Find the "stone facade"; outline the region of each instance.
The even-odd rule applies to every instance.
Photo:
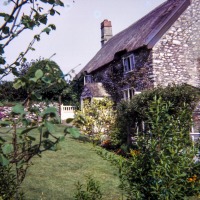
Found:
[[[187,83],[193,86],[198,87],[200,86],[200,0],[193,0],[191,5],[187,9],[178,19],[173,25],[163,36],[152,49],[152,59],[154,79],[154,86],[161,85],[165,86],[171,83],[179,84],[183,83]]]
[[[135,91],[140,91],[146,89],[152,88],[153,86],[153,79],[152,60],[152,56],[151,51],[145,48],[141,48],[133,52],[125,53],[124,53],[117,58],[111,63],[109,65],[105,66],[91,74],[93,78],[93,82],[99,82],[103,83],[104,86],[107,91],[112,97],[112,98],[115,102],[119,102],[123,97],[123,90],[129,88],[135,88]],[[123,57],[126,57],[131,54],[135,55],[134,56],[135,62],[135,68],[132,72],[124,73],[123,61]]]

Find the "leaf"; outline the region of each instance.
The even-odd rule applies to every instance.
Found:
[[[5,59],[1,56],[0,57],[0,64],[4,65],[6,63]],[[0,69],[0,70],[1,75],[3,71],[3,74],[5,70],[4,69]]]
[[[4,74],[5,70],[1,68],[0,69],[0,74]],[[1,56],[0,58],[0,65],[1,63]]]
[[[34,129],[39,128],[35,126],[36,127],[31,127],[26,129],[22,131],[21,132],[20,134],[22,135],[27,133]]]
[[[65,136],[61,136],[59,139],[59,142],[61,142],[65,140]]]
[[[45,125],[48,131],[52,134],[56,133],[55,132],[55,127],[52,123],[48,122],[45,122]]]
[[[12,112],[16,114],[24,114],[25,113],[24,108],[21,104],[18,104],[13,107],[12,108]]]
[[[13,122],[9,121],[0,121],[0,125],[4,127],[7,126],[8,126]]]
[[[33,93],[34,96],[39,100],[43,99],[42,98],[42,95],[38,93]]]
[[[42,77],[43,75],[43,71],[40,69],[38,69],[35,73],[35,77],[38,79]]]
[[[75,119],[73,118],[67,118],[66,121],[66,123],[70,123]]]
[[[16,68],[12,68],[12,71],[13,75],[18,76],[19,76],[19,74]]]
[[[21,64],[18,62],[13,63],[17,66],[19,66]]]
[[[0,138],[0,143],[3,142],[3,143],[7,141],[1,137]]]
[[[7,166],[9,164],[9,160],[5,157],[2,155],[0,155],[0,162],[2,166]]]
[[[42,15],[42,17],[41,15],[39,20],[41,23],[46,25],[47,21],[47,16],[46,15]]]
[[[75,127],[68,127],[65,131],[75,138],[79,138],[80,134],[79,130]]]
[[[44,110],[43,115],[49,114],[54,113],[52,114],[57,114],[57,109],[54,107],[48,107],[48,108]]]
[[[10,28],[6,26],[6,27],[3,28],[2,31],[4,34],[8,34],[10,30]]]
[[[35,35],[34,38],[35,39],[38,41],[40,41],[40,35]]]
[[[49,5],[50,4],[54,4],[55,2],[55,0],[48,0]]]
[[[4,20],[9,23],[13,22],[14,18],[14,17],[8,14],[4,13],[3,12],[4,16]],[[2,14],[2,13],[1,12],[1,14]]]
[[[30,78],[29,81],[37,82],[38,79],[36,78]]]
[[[51,83],[51,80],[47,77],[42,77],[41,80],[46,83],[49,84]]]
[[[27,141],[28,140],[35,141],[37,139],[31,136],[26,136]]]
[[[2,166],[7,166],[9,163],[9,161],[4,155],[0,154],[0,162]]]
[[[55,0],[55,3],[60,6],[64,7],[64,3],[63,2],[59,0]]]
[[[47,27],[48,28],[43,29],[42,33],[43,32],[46,32],[49,36],[49,34],[51,30],[51,29]]]
[[[21,80],[17,80],[17,82],[14,82],[13,85],[14,88],[17,89],[21,88],[22,84],[22,81]]]
[[[3,44],[0,44],[0,54],[2,55],[4,52]]]
[[[49,24],[49,26],[52,30],[56,30],[56,26],[53,24]]]
[[[6,144],[2,146],[2,150],[5,155],[10,154],[13,150],[13,146],[10,144]]]
[[[55,10],[53,9],[50,10],[50,15],[53,16],[54,16],[55,12]]]

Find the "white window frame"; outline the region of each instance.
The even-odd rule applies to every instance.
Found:
[[[123,99],[126,101],[130,101],[133,97],[133,96],[142,93],[138,91],[134,91],[136,90],[133,88],[126,88],[128,89],[124,89],[123,92]]]
[[[88,83],[92,83],[92,75],[85,75],[84,78],[84,85]]]
[[[124,73],[127,73],[134,70],[135,68],[135,59],[134,54],[129,54],[131,55],[122,58],[124,70]]]

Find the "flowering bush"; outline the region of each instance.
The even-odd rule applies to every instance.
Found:
[[[113,103],[111,100],[104,98],[106,99],[98,100],[93,100],[91,104],[87,99],[84,103],[84,107],[82,111],[77,111],[75,114],[74,125],[79,126],[83,134],[87,135],[91,138],[93,142],[95,141],[99,141],[103,138],[106,138],[106,140],[109,140],[109,137],[110,131],[115,122],[115,112],[113,109]],[[104,141],[103,139],[102,142]]]

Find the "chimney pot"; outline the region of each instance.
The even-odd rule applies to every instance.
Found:
[[[112,28],[111,21],[110,21],[106,19],[101,23],[101,39],[102,37],[101,42],[102,47],[113,35],[112,34]]]

